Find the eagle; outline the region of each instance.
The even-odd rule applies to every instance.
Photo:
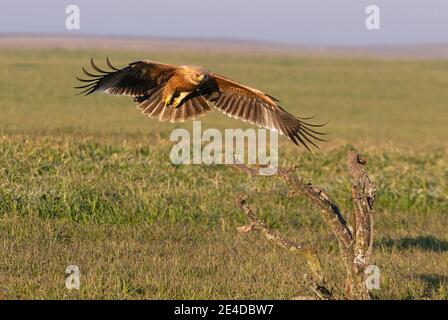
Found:
[[[133,62],[121,69],[114,67],[106,57],[107,70],[100,69],[91,58],[90,64],[95,73],[87,71],[83,66],[82,70],[87,79],[76,77],[78,81],[83,82],[75,89],[81,89],[80,94],[90,95],[95,92],[102,92],[112,95],[121,95],[133,97],[138,109],[150,118],[157,118],[161,121],[182,122],[188,119],[194,119],[216,109],[231,117],[245,121],[260,127],[276,131],[285,136],[297,146],[303,145],[308,151],[311,145],[318,148],[316,141],[324,141],[323,137],[326,133],[318,131],[317,127],[321,127],[326,124],[313,124],[306,121],[312,118],[299,118],[292,115],[279,105],[279,100],[268,94],[256,89],[209,71],[202,67],[194,65],[175,65],[146,60]]]

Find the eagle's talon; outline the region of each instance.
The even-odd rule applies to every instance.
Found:
[[[178,98],[175,98],[173,102],[172,101],[172,106],[175,108],[179,106],[182,100]]]
[[[167,97],[164,102],[164,106],[167,107],[169,107],[171,104],[171,97]]]

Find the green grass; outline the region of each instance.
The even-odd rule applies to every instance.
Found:
[[[6,50],[0,52],[0,249],[0,298],[275,298],[290,298],[307,290],[301,282],[305,267],[300,258],[270,244],[259,234],[239,235],[234,228],[246,222],[234,203],[235,195],[247,192],[256,211],[272,228],[316,249],[332,282],[342,283],[343,275],[335,240],[315,209],[302,199],[286,199],[283,182],[270,178],[250,178],[226,166],[187,165],[175,167],[169,160],[171,129],[178,127],[191,128],[191,124],[162,124],[139,115],[129,98],[98,95],[88,97],[76,96],[74,77],[92,56],[99,59],[108,55],[118,67],[130,61],[146,58],[174,63],[195,63],[266,91],[279,98],[286,109],[299,116],[318,114],[317,121],[330,121],[331,139],[318,151],[307,153],[280,137],[280,165],[300,165],[298,172],[303,178],[324,187],[341,207],[346,218],[350,220],[350,187],[346,170],[345,152],[354,147],[367,156],[369,175],[378,183],[379,195],[376,204],[376,243],[373,262],[381,268],[382,283],[375,296],[382,299],[448,299],[448,214],[448,155],[446,138],[448,134],[448,61],[407,61],[235,55],[183,54],[150,54],[142,52],[120,52],[41,50],[20,51]],[[82,274],[80,291],[70,292],[64,286],[64,269],[69,264],[78,264]],[[203,127],[249,127],[216,111],[203,118]]]

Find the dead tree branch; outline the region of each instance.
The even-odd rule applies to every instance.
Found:
[[[295,168],[279,168],[276,175],[284,180],[289,189],[288,196],[293,197],[301,196],[309,200],[320,212],[324,220],[329,226],[336,238],[338,243],[347,274],[345,286],[345,298],[352,299],[370,299],[369,292],[364,283],[364,272],[370,261],[373,244],[373,203],[375,199],[376,189],[375,183],[371,182],[364,168],[367,160],[362,156],[352,151],[348,153],[348,167],[352,182],[354,229],[348,225],[336,203],[332,201],[324,189],[314,186],[310,183],[306,183],[295,174]],[[319,286],[320,290],[313,290],[320,299],[331,299],[331,293],[326,289],[321,266],[315,253],[278,235],[274,234],[265,224],[255,216],[250,208],[246,203],[247,196],[241,194],[237,199],[237,203],[252,223],[239,229],[240,232],[247,232],[259,227],[267,238],[288,249],[300,253],[306,260],[311,271],[313,287]],[[235,167],[251,175],[258,175],[258,170],[236,162]]]
[[[309,200],[313,205],[319,209],[323,219],[327,222],[336,238],[341,249],[341,253],[344,259],[348,263],[352,259],[351,254],[353,237],[351,232],[337,205],[332,201],[324,189],[314,186],[310,183],[305,183],[303,179],[299,179],[294,172],[295,168],[291,169],[287,169],[279,168],[278,175],[283,178],[289,188],[289,197],[295,197],[302,196]]]
[[[376,185],[369,178],[364,168],[366,161],[364,157],[352,151],[347,154],[348,162],[348,169],[352,182],[353,215],[356,228],[353,243],[353,256],[352,271],[347,279],[346,288],[346,296],[351,297],[359,297],[368,298],[369,296],[365,289],[364,278],[364,273],[370,261],[373,246],[374,232],[374,216],[373,205],[376,193]]]
[[[306,260],[308,267],[311,273],[310,286],[312,289],[320,299],[331,299],[331,292],[326,287],[324,277],[323,277],[321,264],[316,254],[312,251],[279,235],[274,233],[269,227],[254,214],[246,202],[247,198],[247,195],[242,194],[236,197],[236,202],[248,218],[250,220],[250,224],[245,226],[239,227],[238,231],[245,233],[255,230],[260,230],[266,237],[268,239],[280,246],[289,250],[292,252],[296,252]]]

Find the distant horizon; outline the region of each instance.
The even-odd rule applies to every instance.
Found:
[[[326,48],[384,48],[389,47],[394,48],[405,47],[448,46],[448,40],[443,42],[435,42],[383,43],[365,44],[343,43],[339,44],[333,43],[328,44],[308,43],[294,43],[271,40],[264,40],[245,38],[217,37],[204,37],[196,36],[187,37],[165,36],[140,35],[112,34],[106,34],[84,33],[72,34],[64,32],[57,33],[47,32],[4,32],[0,31],[0,37],[31,37],[35,38],[44,37],[53,37],[74,38],[80,39],[85,38],[113,39],[122,40],[153,40],[171,42],[194,42],[211,43],[215,42],[222,43],[236,43],[262,45],[276,45],[295,48],[293,47]]]
[[[110,50],[141,51],[150,53],[171,52],[206,52],[212,54],[256,54],[340,57],[352,57],[422,59],[448,59],[448,43],[416,44],[400,44],[386,45],[382,44],[372,45],[305,45],[253,40],[235,39],[180,38],[170,37],[102,35],[80,35],[29,33],[0,33],[0,49],[45,49],[80,50]]]

